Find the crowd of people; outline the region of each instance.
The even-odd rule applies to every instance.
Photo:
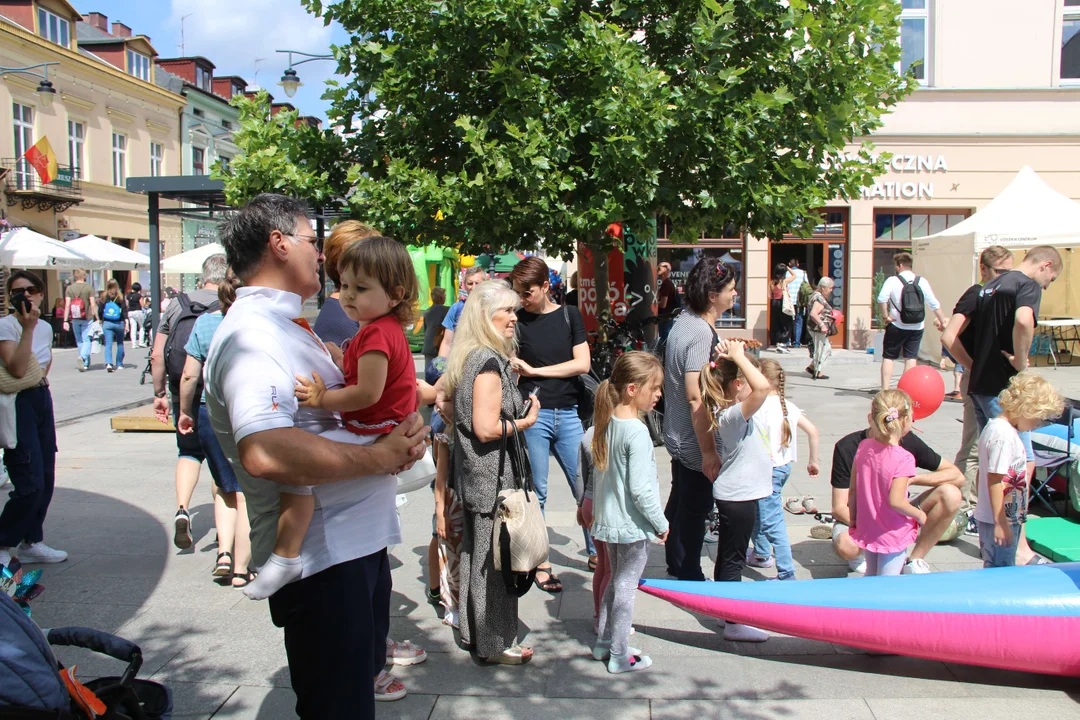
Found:
[[[418,379],[405,331],[416,319],[418,283],[405,247],[360,222],[342,221],[322,245],[303,202],[263,193],[237,212],[221,230],[225,254],[207,258],[198,290],[178,295],[165,310],[151,352],[156,415],[177,421],[175,545],[183,551],[194,546],[191,503],[204,459],[212,474],[218,549],[213,576],[268,605],[273,622],[282,629],[300,717],[374,717],[374,702],[401,699],[408,690],[386,667],[426,661],[422,648],[390,639],[391,579],[388,548],[402,540],[396,508],[397,478],[428,452],[435,458],[433,529],[428,555],[428,593],[478,662],[523,665],[536,655],[519,637],[518,599],[530,586],[551,594],[564,589],[550,562],[541,562],[522,578],[496,562],[495,531],[500,494],[525,484],[543,509],[555,484],[548,481],[551,456],[576,501],[592,580],[596,638],[592,653],[612,674],[646,670],[653,660],[631,644],[634,601],[652,543],[662,543],[669,576],[703,582],[702,549],[710,513],[718,541],[713,581],[741,582],[745,567],[776,568],[777,580],[795,581],[796,569],[784,516],[783,488],[798,461],[799,431],[807,436],[806,472],[820,474],[819,430],[791,397],[785,370],[775,360],[760,360],[739,340],[717,337],[717,319],[737,302],[735,268],[705,257],[688,274],[682,297],[662,285],[665,341],[663,357],[640,351],[623,353],[595,393],[595,410],[582,419],[582,376],[592,364],[579,309],[553,300],[548,269],[539,257],[522,258],[506,279],[489,279],[482,267],[467,268],[455,304],[424,315],[426,373]],[[891,319],[886,358],[908,360],[923,331],[910,290],[935,313],[947,350],[964,368],[965,430],[955,464],[944,459],[912,433],[913,405],[906,393],[888,387],[891,368],[869,406],[869,426],[837,441],[832,453],[832,548],[857,573],[880,575],[930,573],[926,557],[963,508],[971,513],[985,567],[1043,561],[1024,542],[1032,429],[1061,413],[1064,401],[1049,383],[1028,369],[1028,355],[1042,292],[1061,272],[1061,256],[1051,247],[1032,248],[1015,271],[1009,251],[992,246],[981,255],[984,282],[965,292],[947,323],[932,290],[911,272],[911,256],[897,255],[897,282],[887,282],[879,297]],[[39,319],[42,281],[17,271],[6,282],[16,312],[0,321],[0,358],[8,375],[40,379],[17,393],[18,445],[3,455],[15,490],[0,516],[0,561],[61,562],[67,554],[44,545],[43,525],[54,483],[56,445],[48,383],[53,330]],[[97,297],[81,277],[68,290],[63,316],[79,336],[94,315],[119,344],[135,310],[113,282]],[[804,307],[814,349],[809,372],[818,380],[828,359],[831,279],[822,277]],[[665,396],[664,443],[671,462],[671,494],[661,498],[653,441],[642,419]],[[803,331],[784,310],[806,278],[786,265],[773,279],[773,301],[792,322],[788,339]],[[336,285],[313,328],[301,317],[302,302],[319,291],[321,263]],[[722,636],[731,641],[766,642],[769,633],[742,623],[725,622]],[[429,428],[417,411],[434,405]]]

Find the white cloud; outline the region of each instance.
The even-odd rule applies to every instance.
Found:
[[[298,0],[170,0],[172,13],[169,21],[179,35],[180,17],[191,14],[184,22],[186,56],[202,55],[215,64],[217,75],[239,75],[250,83],[255,83],[255,58],[264,58],[258,65],[257,83],[271,92],[277,101],[288,100],[277,83],[288,64],[288,55],[276,53],[277,49],[290,49],[315,54],[329,54],[334,29],[306,11]],[[319,110],[308,105],[325,105],[317,100],[324,90],[324,80],[332,76],[336,67],[333,61],[317,61],[300,66],[297,70],[305,86],[292,101],[308,113]]]

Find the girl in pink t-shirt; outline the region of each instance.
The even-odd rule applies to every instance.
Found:
[[[907,492],[909,483],[916,472],[914,456],[899,446],[900,440],[913,423],[912,404],[908,394],[898,390],[883,390],[873,398],[870,416],[870,431],[866,440],[859,444],[853,463],[848,504],[851,517],[850,538],[866,553],[866,576],[881,575],[900,575],[905,564],[907,547],[915,542],[920,526],[926,522],[926,514],[909,502]]]

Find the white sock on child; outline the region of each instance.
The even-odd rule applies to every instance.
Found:
[[[303,567],[300,557],[288,558],[272,554],[267,562],[260,570],[256,578],[243,591],[244,595],[254,600],[266,599],[290,582],[300,577],[302,573]]]
[[[607,661],[610,657],[610,642],[606,643],[598,640],[593,649],[592,654],[595,660],[600,661]],[[642,650],[627,646],[629,656],[640,655]]]
[[[751,626],[727,622],[723,636],[725,640],[740,642],[765,642],[769,637],[768,633]]]
[[[631,651],[626,656],[620,657],[611,656],[608,660],[607,667],[609,673],[616,674],[646,669],[651,666],[652,662],[649,656],[637,654]]]

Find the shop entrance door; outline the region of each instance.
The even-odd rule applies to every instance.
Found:
[[[798,260],[800,266],[806,273],[808,282],[815,287],[820,278],[827,275],[834,280],[834,291],[829,299],[833,307],[844,313],[845,319],[838,324],[839,331],[831,340],[833,347],[838,348],[846,347],[846,308],[847,244],[844,238],[827,239],[786,239],[770,242],[770,276],[777,264],[788,264],[793,260]],[[808,344],[809,339],[808,330],[804,327],[800,341],[802,345]],[[772,327],[771,306],[770,307],[769,327]]]

